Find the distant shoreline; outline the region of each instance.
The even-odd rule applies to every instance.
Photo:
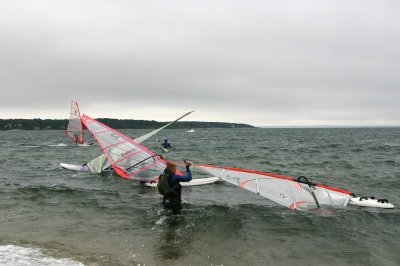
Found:
[[[364,128],[400,128],[400,125],[378,125],[374,126],[368,125],[359,125],[361,126],[353,125],[350,126],[346,125],[339,125],[335,126],[323,125],[316,125],[314,126],[260,126],[257,128],[274,129],[344,129],[349,128],[347,129]]]
[[[68,119],[0,119],[0,130],[62,130],[66,129],[68,123]],[[152,120],[115,119],[108,118],[98,118],[97,120],[115,129],[153,129],[158,128],[166,124],[168,122],[160,122]],[[181,121],[177,121],[168,128],[174,129],[205,128],[255,128],[254,126],[246,124],[240,123],[216,122]]]

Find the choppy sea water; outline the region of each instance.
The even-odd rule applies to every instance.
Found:
[[[254,194],[225,183],[183,188],[184,207],[181,215],[173,216],[162,208],[161,199],[156,190],[115,176],[71,172],[60,168],[59,163],[84,163],[101,153],[99,147],[77,147],[66,139],[63,131],[0,131],[0,265],[55,265],[350,265],[400,265],[400,209],[387,210],[349,206],[345,208],[311,212],[295,212]],[[160,152],[158,139],[167,138],[176,149],[163,156],[176,160],[186,158],[195,162],[253,169],[296,177],[304,175],[313,180],[349,190],[358,195],[385,198],[400,207],[400,128],[314,129],[259,129],[199,129],[194,133],[188,133],[184,130],[165,130],[143,143],[155,152]],[[128,135],[136,138],[149,130],[123,130]]]

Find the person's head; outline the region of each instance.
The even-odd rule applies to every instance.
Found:
[[[167,162],[166,169],[165,167],[165,172],[167,172],[171,174],[175,174],[176,170],[176,165],[171,163]]]
[[[167,138],[166,140],[165,138],[164,142],[168,142]]]

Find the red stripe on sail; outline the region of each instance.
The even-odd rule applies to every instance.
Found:
[[[118,175],[124,178],[129,179],[129,175],[122,169],[115,165],[111,165],[113,166],[113,168]]]
[[[201,164],[197,164],[200,166],[212,168],[220,168],[239,172],[256,174],[264,176],[282,179],[295,182],[295,184],[298,184],[297,180],[294,179],[290,177],[266,172],[262,172],[254,170],[245,169],[230,167],[222,167],[211,165]],[[350,195],[353,193],[352,192],[342,189],[329,186],[321,184],[317,184],[317,187],[319,187],[337,192],[338,192],[345,194]]]

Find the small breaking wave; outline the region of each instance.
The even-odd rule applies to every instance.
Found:
[[[30,248],[12,245],[2,245],[0,248],[0,265],[5,266],[18,266],[22,265],[41,266],[51,265],[52,266],[60,265],[67,266],[83,266],[84,264],[75,260],[67,258],[56,258],[47,256],[40,251],[42,250],[35,248]]]
[[[51,144],[46,146],[53,147],[65,147],[69,145],[62,143],[58,143],[60,144]]]

